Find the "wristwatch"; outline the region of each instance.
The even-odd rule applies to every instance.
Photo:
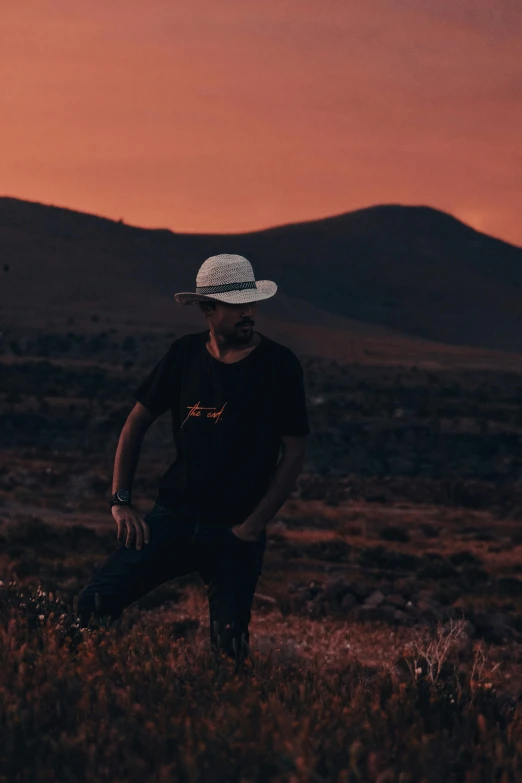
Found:
[[[110,506],[117,505],[131,505],[131,495],[127,489],[123,489],[123,488],[116,491],[112,496],[110,502]]]

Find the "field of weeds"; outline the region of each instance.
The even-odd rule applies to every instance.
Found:
[[[183,781],[217,783],[224,781],[309,781],[430,783],[434,781],[518,781],[522,773],[521,708],[515,699],[499,699],[493,684],[500,668],[483,642],[466,645],[463,621],[402,633],[382,628],[358,628],[326,619],[289,621],[276,612],[259,613],[252,627],[256,641],[251,659],[241,672],[234,674],[232,662],[210,658],[200,593],[190,588],[175,611],[129,609],[119,627],[79,630],[67,606],[50,593],[12,583],[3,586],[0,596],[0,716],[2,733],[0,781],[131,781]]]
[[[0,462],[0,783],[84,783],[91,782],[290,783],[517,783],[521,780],[522,592],[521,375],[473,371],[428,373],[411,368],[342,367],[317,360],[304,363],[311,424],[307,464],[295,490],[267,529],[267,550],[252,610],[250,659],[239,673],[228,659],[215,660],[209,652],[207,599],[199,574],[190,574],[160,586],[128,608],[116,626],[78,629],[74,597],[115,544],[115,524],[106,504],[118,434],[132,403],[129,393],[146,371],[127,366],[58,363],[17,351],[16,361],[4,364],[0,381],[2,444]],[[135,504],[145,514],[154,500],[158,477],[173,458],[169,420],[165,416],[148,432],[135,482]]]
[[[251,626],[251,658],[238,673],[230,660],[210,655],[207,598],[199,574],[190,574],[160,586],[128,608],[113,628],[95,624],[81,631],[75,618],[75,596],[93,568],[115,544],[111,517],[65,523],[5,509],[1,528],[0,645],[0,782],[18,781],[223,781],[356,782],[519,781],[522,775],[521,736],[522,655],[518,577],[497,576],[499,551],[488,552],[489,515],[477,515],[466,551],[456,545],[461,532],[454,510],[437,519],[445,544],[419,525],[433,525],[437,509],[402,509],[402,526],[396,525],[398,509],[357,504],[336,506],[293,499],[270,529],[264,568],[255,598]],[[500,540],[517,533],[512,521],[497,522]],[[469,580],[469,568],[482,568],[488,577]],[[442,576],[423,574],[426,564],[436,563]],[[442,551],[439,558],[425,560],[427,551]]]

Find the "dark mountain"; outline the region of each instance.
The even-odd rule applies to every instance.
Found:
[[[476,231],[447,214],[430,208],[387,205],[360,210],[320,220],[284,225],[265,230],[231,235],[193,235],[161,230],[149,230],[65,209],[7,198],[0,199],[0,304],[8,321],[27,309],[42,313],[62,308],[104,310],[111,307],[123,314],[136,313],[140,308],[177,307],[176,317],[194,324],[194,309],[173,305],[172,294],[179,290],[194,290],[196,270],[207,256],[223,252],[242,253],[252,262],[257,277],[276,280],[279,293],[265,304],[267,314],[280,321],[298,322],[340,329],[349,319],[378,334],[398,334],[456,345],[522,353],[522,249]]]

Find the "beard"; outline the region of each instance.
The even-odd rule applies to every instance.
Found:
[[[226,341],[231,345],[243,345],[248,344],[252,341],[254,327],[252,325],[247,325],[247,328],[243,328],[237,327],[231,332],[226,335]]]

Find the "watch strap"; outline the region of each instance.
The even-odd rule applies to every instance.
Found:
[[[114,505],[131,505],[131,496],[129,490],[123,489],[118,490],[113,494],[109,503],[111,507]]]

